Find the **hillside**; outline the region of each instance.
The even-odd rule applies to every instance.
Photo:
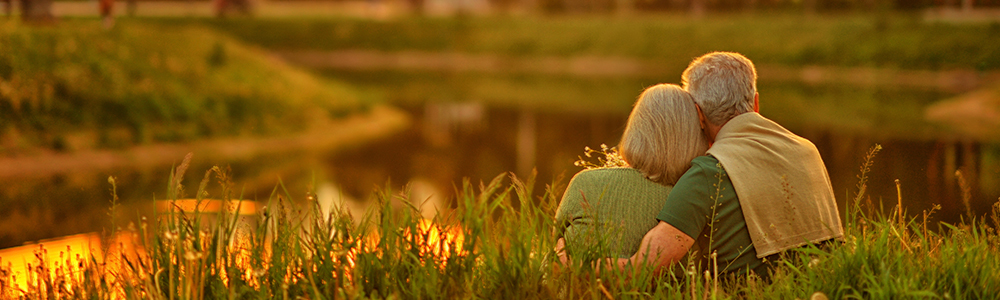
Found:
[[[345,85],[318,78],[266,55],[264,51],[251,47],[203,26],[167,26],[139,23],[122,24],[111,30],[103,30],[97,20],[66,20],[51,26],[33,27],[14,21],[0,22],[0,154],[13,154],[47,148],[62,151],[97,148],[113,148],[158,142],[184,141],[211,137],[272,135],[303,130],[313,121],[344,116],[367,107],[362,96]]]

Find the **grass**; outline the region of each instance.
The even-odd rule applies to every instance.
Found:
[[[696,269],[676,274],[655,274],[642,266],[626,271],[594,272],[591,264],[582,260],[567,266],[557,264],[552,249],[553,216],[562,186],[552,185],[539,194],[531,189],[533,177],[499,176],[487,183],[473,184],[466,179],[457,189],[456,209],[431,221],[420,219],[411,201],[388,189],[376,192],[374,208],[357,221],[338,211],[322,217],[313,202],[296,200],[279,183],[256,224],[241,224],[224,210],[210,223],[204,214],[165,214],[139,226],[135,233],[146,251],[116,257],[120,264],[101,264],[85,258],[69,259],[65,268],[35,268],[35,283],[22,291],[11,288],[12,274],[0,272],[0,297],[108,299],[114,297],[160,299],[389,299],[489,298],[496,299],[604,298],[653,299],[697,298],[706,299],[781,299],[806,298],[818,291],[833,299],[850,298],[883,299],[918,298],[991,299],[1000,296],[1000,204],[987,217],[967,220],[959,224],[929,223],[927,211],[917,217],[880,214],[865,205],[867,177],[876,149],[871,152],[863,164],[858,189],[846,207],[845,240],[821,250],[812,246],[792,251],[776,262],[771,283],[754,278],[729,278]],[[227,174],[216,168],[208,171],[195,194],[200,198],[239,199]],[[221,192],[208,196],[203,189],[213,180],[220,182]],[[168,198],[184,197],[180,185],[168,185]],[[392,209],[392,203],[403,203],[401,211]],[[183,177],[182,167],[171,176]]]
[[[795,66],[815,65],[875,67],[930,70],[949,69],[1000,70],[1000,45],[993,37],[1000,33],[1000,24],[948,24],[923,21],[917,13],[829,15],[805,16],[800,14],[764,12],[758,14],[721,14],[695,20],[685,15],[663,14],[641,15],[622,18],[607,16],[570,16],[543,18],[519,18],[507,17],[439,19],[407,18],[385,21],[350,19],[263,19],[201,20],[205,24],[234,35],[246,42],[277,50],[319,50],[364,49],[383,51],[449,51],[517,56],[610,56],[633,57],[658,61],[666,70],[683,69],[691,59],[709,51],[734,51],[743,53],[759,64]],[[181,21],[162,21],[175,24]]]
[[[13,20],[0,21],[0,132],[2,151],[9,153],[39,147],[63,150],[98,147],[116,147],[164,141],[181,141],[215,136],[258,135],[293,132],[308,126],[312,119],[343,116],[364,107],[357,92],[342,84],[318,78],[269,57],[263,52],[203,26],[165,26],[123,22],[111,30],[103,30],[98,20],[64,20],[52,26],[29,26]]]

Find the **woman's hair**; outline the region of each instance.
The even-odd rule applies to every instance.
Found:
[[[707,140],[701,130],[694,100],[688,92],[674,84],[659,84],[648,88],[640,95],[628,119],[626,127],[619,146],[623,159],[632,167],[638,170],[651,180],[666,185],[673,185],[690,166],[691,160],[706,153],[708,146]]]

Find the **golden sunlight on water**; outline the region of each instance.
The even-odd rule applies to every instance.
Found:
[[[431,219],[420,218],[417,222],[416,234],[411,234],[409,228],[402,231],[403,246],[410,250],[409,245],[418,245],[418,251],[421,257],[432,259],[438,263],[438,267],[444,267],[451,255],[464,256],[468,251],[463,249],[464,237],[463,229],[459,224],[447,225],[436,223]],[[350,250],[346,262],[348,268],[354,268],[359,254],[363,252],[381,255],[379,247],[380,233],[369,234],[356,248]]]
[[[87,233],[46,240],[17,247],[0,250],[0,270],[8,272],[0,272],[0,284],[0,294],[28,296],[53,288],[52,284],[63,284],[68,287],[93,280],[109,280],[108,284],[115,285],[114,281],[122,279],[117,274],[131,278],[127,273],[137,271],[128,267],[126,261],[145,261],[149,259],[138,233],[131,231],[120,231],[111,238],[102,239],[100,233]],[[449,222],[436,222],[432,219],[418,218],[415,226],[402,231],[403,247],[417,247],[423,262],[443,268],[453,256],[465,256],[468,251],[462,248],[465,240],[463,228],[460,224]],[[245,216],[255,216],[260,208],[255,202],[225,202],[217,200],[201,200],[184,199],[176,201],[164,201],[156,203],[158,210],[208,213],[216,213],[224,209]],[[243,272],[239,276],[252,279],[259,270],[266,270],[268,262],[255,269],[250,256],[254,245],[249,232],[235,234],[230,246],[235,256],[234,262]],[[354,269],[358,253],[367,252],[381,256],[379,233],[367,237],[350,252],[343,268]],[[201,261],[201,257],[186,259],[194,263]],[[223,274],[223,282],[228,282],[230,274]],[[263,243],[266,249],[269,243]],[[112,293],[121,292],[116,289]]]
[[[450,226],[435,224],[432,220],[426,219],[420,219],[418,229],[417,242],[422,245],[421,253],[427,255],[432,255],[436,257],[440,257],[442,261],[447,260],[451,253],[456,253],[463,256],[465,251],[461,248],[464,241],[464,235],[461,226]]]
[[[205,213],[216,213],[222,210],[223,204],[227,208],[229,212],[239,215],[254,215],[258,212],[259,208],[256,202],[250,201],[237,201],[231,200],[225,203],[221,200],[211,200],[205,199],[201,200],[193,199],[180,199],[176,200],[171,200],[157,201],[156,205],[156,209],[161,212],[175,211],[178,210],[188,213],[194,212]]]
[[[134,257],[144,251],[136,244],[134,232],[123,231],[116,234],[107,247],[107,261],[100,234],[96,233],[87,233],[45,240],[16,247],[0,250],[0,268],[9,271],[10,277],[0,279],[14,285],[5,287],[18,291],[26,291],[45,284],[39,274],[69,275],[76,281],[84,280],[80,271],[94,263],[104,266],[107,271],[121,270],[122,256]]]

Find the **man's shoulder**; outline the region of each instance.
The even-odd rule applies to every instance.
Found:
[[[686,191],[693,190],[703,190],[711,186],[719,181],[719,176],[722,175],[724,180],[729,180],[719,160],[715,157],[711,155],[703,155],[692,160],[690,168],[680,178],[675,186],[675,191],[677,189]]]
[[[723,169],[719,160],[715,156],[711,155],[703,155],[696,158],[692,160],[691,164],[691,168],[689,171],[697,172],[701,172],[716,173],[721,172]]]

